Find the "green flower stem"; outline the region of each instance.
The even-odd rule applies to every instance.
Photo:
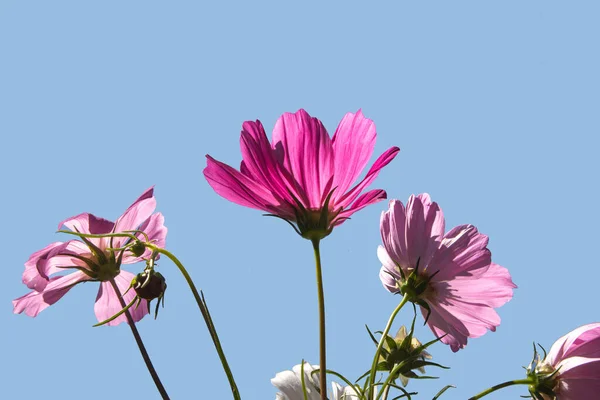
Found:
[[[398,313],[402,308],[409,300],[409,297],[406,293],[399,304],[392,313],[382,334],[373,359],[371,370],[369,377],[369,383],[368,387],[369,391],[369,398],[373,400],[374,394],[373,387],[375,380],[377,365],[378,364],[381,351],[385,342],[385,339],[389,332],[395,318]]]
[[[320,251],[319,245],[320,243],[320,239],[312,239],[316,265],[316,274],[318,294],[319,318],[320,357],[320,381],[319,385],[321,390],[321,400],[327,400],[326,361],[326,342],[325,319],[324,295],[322,273]]]
[[[476,400],[482,398],[487,395],[498,390],[509,386],[516,385],[528,385],[534,383],[532,379],[526,378],[527,379],[514,380],[505,382],[491,387],[472,397],[468,400]]]
[[[388,393],[390,388],[390,384],[392,380],[397,374],[400,369],[404,367],[405,363],[404,361],[395,366],[389,374],[385,381],[381,387],[381,389],[376,399],[378,400],[382,398],[385,394],[385,399],[387,399]]]
[[[147,247],[154,251],[162,254],[169,258],[179,269],[187,282],[192,292],[207,326],[209,332],[229,382],[234,400],[241,400],[240,394],[223,350],[207,306],[203,295],[200,294],[197,289],[189,274],[181,262],[170,252],[165,249],[160,248],[150,243],[145,243],[146,247]]]
[[[134,321],[128,309],[125,313],[127,320],[132,332],[146,365],[163,400],[170,400],[170,399],[155,369],[154,368]],[[123,308],[127,306],[114,279],[109,281]]]

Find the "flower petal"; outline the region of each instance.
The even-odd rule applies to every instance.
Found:
[[[112,232],[114,227],[114,223],[108,220],[94,216],[93,214],[86,213],[82,213],[78,215],[67,219],[59,223],[58,227],[59,231],[63,225],[72,231],[75,232],[90,234],[103,234]],[[108,238],[89,238],[88,240],[101,249],[108,247]]]
[[[488,236],[478,233],[477,228],[471,225],[462,225],[454,228],[445,235],[441,243],[439,248],[433,256],[428,268],[433,273],[440,271],[434,278],[435,281],[440,281],[449,280],[459,275],[480,275],[486,272],[491,262],[491,252],[486,248],[488,241]]]
[[[304,400],[304,396],[301,379],[301,365],[294,366],[292,371],[289,370],[277,373],[275,377],[271,379],[271,383],[283,393],[283,399],[290,400]],[[305,362],[303,368],[306,391],[308,396],[308,400],[320,400],[320,396],[318,390],[319,373],[312,374],[310,373],[319,367],[317,366],[311,366],[309,363]]]
[[[123,307],[110,282],[102,282],[99,289],[94,308],[96,316],[99,322],[106,320],[119,312]],[[114,278],[121,294],[127,291],[134,276],[133,274],[127,271],[121,270],[119,275]],[[134,322],[140,321],[148,312],[148,307],[146,302],[142,301],[137,308],[133,305],[129,310]],[[129,290],[123,297],[125,304],[129,304],[136,295],[135,290]],[[124,314],[105,325],[114,326],[127,321],[126,315]]]
[[[335,207],[347,208],[362,192],[368,186],[376,179],[381,169],[392,161],[400,150],[398,147],[392,147],[382,154],[375,162],[369,170],[363,180],[346,193],[339,192],[335,191],[332,200]]]
[[[460,275],[449,281],[439,282],[432,283],[439,293],[446,293],[445,297],[455,298],[465,302],[496,308],[503,305],[513,298],[513,289],[517,287],[513,282],[507,269],[496,264],[492,263],[484,273],[475,277],[474,276]]]
[[[560,363],[559,381],[558,398],[562,400],[593,400],[597,399],[600,392],[600,358],[576,357],[570,357]]]
[[[380,221],[380,231],[382,238],[383,245],[388,254],[395,263],[405,269],[409,267],[407,246],[406,229],[406,211],[401,201],[395,200],[389,201],[389,210],[382,213]]]
[[[406,210],[406,237],[409,267],[414,268],[418,263],[422,270],[428,265],[434,253],[438,249],[444,233],[444,219],[443,214],[437,203],[431,201],[429,195],[425,193],[417,196],[411,195],[407,203]]]
[[[69,256],[69,254],[90,257],[90,252],[85,244],[76,240],[65,242],[56,242],[33,254],[25,264],[25,270],[23,274],[23,281],[29,288],[39,292],[43,291],[49,282],[52,274],[65,271],[66,268],[75,267],[88,269],[88,266],[82,261],[77,258]]]
[[[379,189],[375,189],[363,194],[347,209],[338,214],[334,223],[335,226],[340,225],[353,214],[358,211],[371,204],[373,204],[383,200],[387,198],[387,193],[383,190]]]
[[[431,312],[427,321],[427,325],[429,326],[436,337],[441,338],[441,342],[450,346],[452,351],[456,352],[460,349],[466,347],[468,335],[468,330],[461,321],[446,311],[438,307],[437,304],[430,304]],[[421,311],[424,318],[427,316],[427,310],[421,307]]]
[[[323,200],[328,193],[324,193],[331,184],[333,173],[333,150],[331,140],[321,121],[312,117],[304,110],[300,109],[297,113],[284,113],[275,124],[272,137],[272,144],[277,160],[289,173],[296,181],[299,191],[304,193],[300,200],[307,202],[304,207],[308,208],[319,209]]]
[[[137,230],[153,213],[156,207],[156,200],[153,196],[153,186],[144,192],[116,221],[114,227],[114,232],[118,233],[126,231]],[[124,237],[122,238],[113,238],[111,245],[111,247],[119,248],[130,239]]]
[[[139,229],[147,234],[150,241],[155,245],[161,248],[166,247],[166,237],[168,229],[164,224],[164,216],[159,212],[154,214],[143,223],[139,228]],[[150,249],[146,249],[144,253],[140,257],[136,257],[130,252],[125,252],[122,261],[123,264],[131,264],[143,261],[151,256],[152,252]],[[136,235],[140,240],[145,241],[145,237],[140,234]]]
[[[218,161],[207,155],[207,166],[203,172],[208,182],[215,192],[228,200],[240,205],[273,213],[279,216],[286,217],[294,217],[293,213],[291,214],[285,210],[282,210],[285,206],[278,201],[268,189],[229,166],[223,163]]]
[[[562,360],[568,357],[582,356],[583,357],[600,357],[600,323],[592,323],[580,327],[559,338],[550,349],[546,358],[551,365],[556,366]]]
[[[391,293],[396,294],[400,292],[400,291],[397,285],[397,281],[401,280],[401,276],[397,276],[397,269],[391,270],[385,266],[382,266],[380,270],[379,276],[382,283],[385,288]]]
[[[334,176],[333,187],[337,187],[336,192],[343,194],[354,184],[370,159],[374,150],[376,138],[376,130],[374,122],[371,119],[365,118],[361,110],[358,110],[356,114],[352,113],[347,113],[339,124],[335,132],[332,140],[332,144],[334,155]]]
[[[33,291],[17,299],[13,300],[13,313],[18,314],[23,312],[30,317],[35,317],[42,311],[59,300],[74,286],[78,283],[91,279],[79,270],[70,274],[58,277],[52,277],[43,291]]]
[[[269,142],[261,122],[257,120],[256,122],[251,121],[247,121],[243,124],[243,128],[240,139],[240,145],[243,158],[240,170],[243,174],[272,192],[275,196],[279,197],[291,205],[295,202],[289,192],[291,190],[296,195],[293,178],[286,179],[280,168],[281,168],[275,157],[274,151]]]

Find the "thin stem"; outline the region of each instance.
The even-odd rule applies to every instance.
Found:
[[[383,394],[383,400],[387,400],[388,398],[390,387],[391,386],[388,386],[383,389],[382,388]]]
[[[534,382],[529,378],[524,379],[508,381],[491,387],[472,397],[468,400],[476,400],[481,398],[491,393],[503,388],[514,385],[528,385]]]
[[[405,363],[406,362],[401,362],[394,367],[383,384],[381,388],[381,390],[376,399],[378,400],[382,398],[384,394],[386,399],[387,399],[388,394],[390,386],[389,386],[394,377],[395,377],[400,369],[404,367]]]
[[[375,379],[377,366],[379,359],[379,357],[387,336],[395,318],[398,313],[408,301],[409,297],[406,293],[402,299],[402,300],[392,313],[382,334],[373,359],[371,370],[369,377],[369,398],[372,400],[374,396],[373,391],[373,387]]]
[[[184,277],[190,288],[193,294],[202,315],[204,319],[213,342],[229,382],[234,400],[241,400],[240,394],[223,350],[207,306],[203,296],[198,291],[194,283],[189,274],[183,265],[172,253],[165,249],[160,248],[150,243],[145,243],[146,246],[154,251],[162,254],[168,257],[178,268]]]
[[[129,311],[127,309],[125,313],[127,320],[145,363],[163,400],[168,400],[170,399],[153,365],[133,319]],[[123,308],[126,308],[127,306],[114,279],[109,281]]]
[[[320,378],[321,400],[327,400],[326,365],[326,342],[325,319],[324,295],[322,273],[320,251],[319,245],[320,243],[320,239],[313,239],[312,242],[314,251],[316,266],[316,276],[318,293],[319,319],[319,331],[320,353]]]

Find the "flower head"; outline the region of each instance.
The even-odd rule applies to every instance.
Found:
[[[580,327],[557,340],[543,360],[536,351],[533,360],[528,369],[528,376],[534,382],[529,387],[532,398],[547,400],[551,399],[570,400],[588,400],[596,399],[600,390],[600,322]]]
[[[123,308],[110,282],[115,282],[121,294],[126,293],[135,274],[120,269],[121,264],[130,264],[139,262],[151,255],[151,250],[141,251],[134,246],[134,251],[115,251],[127,245],[130,239],[123,237],[102,237],[53,243],[34,253],[25,264],[23,283],[33,291],[13,301],[14,313],[24,313],[33,317],[62,298],[69,290],[79,283],[91,281],[101,282],[94,309],[98,320],[103,321],[114,315]],[[87,213],[83,213],[63,221],[59,225],[59,229],[63,226],[74,232],[84,234],[104,234],[138,230],[143,231],[156,246],[164,247],[167,230],[162,213],[153,213],[157,203],[153,196],[153,187],[143,193],[114,223]],[[148,312],[147,307],[139,307],[129,310],[135,322],[142,319]],[[127,304],[137,295],[134,291],[130,291],[122,297]],[[107,324],[116,325],[126,321],[126,316],[122,315]],[[139,232],[136,237],[146,240]],[[67,270],[71,273],[61,274]]]
[[[308,400],[320,400],[319,377],[319,372],[313,372],[320,367],[304,362],[303,367],[300,364],[293,367],[292,371],[289,370],[277,373],[275,377],[270,382],[282,392],[276,393],[276,400],[305,400],[302,382],[302,372],[304,375],[304,385]],[[336,400],[359,400],[360,389],[349,386],[343,387],[336,382],[332,382],[332,391],[329,399]]]
[[[391,200],[388,211],[382,214],[380,226],[383,243],[378,249],[378,257],[383,265],[380,272],[380,278],[385,288],[391,292],[409,296],[409,300],[420,305],[423,314],[433,333],[456,352],[465,346],[469,337],[474,338],[481,336],[489,330],[495,331],[501,320],[495,309],[510,300],[515,286],[507,270],[491,261],[491,252],[487,249],[488,237],[479,233],[473,225],[460,225],[445,233],[445,223],[442,210],[427,194],[409,197],[406,207],[398,200]]]
[[[358,184],[354,184],[365,167],[374,150],[376,135],[374,122],[364,117],[361,111],[346,114],[338,126],[334,135],[331,139],[320,120],[312,117],[302,109],[297,112],[283,114],[276,123],[270,144],[260,120],[243,123],[240,142],[243,160],[239,171],[207,155],[207,166],[204,171],[205,177],[214,190],[224,198],[241,205],[261,210],[288,221],[300,235],[308,239],[321,239],[354,213],[368,205],[386,198],[385,190],[377,189],[361,194],[376,178],[380,170],[392,160],[400,150],[394,146],[380,156]]]

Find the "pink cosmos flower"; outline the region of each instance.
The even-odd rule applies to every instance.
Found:
[[[598,398],[600,393],[600,323],[593,323],[578,328],[557,340],[542,361],[536,360],[537,353],[529,369],[529,374],[537,377],[538,386],[530,388],[532,392],[542,399],[578,400],[594,400]]]
[[[390,201],[389,210],[382,214],[380,225],[383,246],[378,247],[378,257],[383,265],[380,272],[380,278],[385,288],[392,293],[407,294],[412,302],[419,304],[426,320],[433,333],[456,352],[467,344],[467,339],[481,336],[489,330],[494,331],[500,323],[500,318],[494,309],[508,302],[512,297],[515,286],[507,270],[491,261],[491,252],[487,249],[488,237],[479,233],[473,225],[460,225],[445,233],[445,222],[442,211],[436,202],[432,202],[428,193],[410,197],[406,207],[398,200]]]
[[[14,313],[23,313],[35,318],[44,309],[60,300],[69,290],[79,283],[91,281],[101,282],[94,309],[97,319],[101,321],[108,319],[123,308],[110,283],[114,279],[121,293],[125,293],[135,275],[120,269],[120,264],[130,264],[139,262],[149,257],[151,253],[148,249],[138,257],[127,251],[120,254],[107,248],[120,248],[128,242],[129,238],[91,238],[83,241],[75,240],[53,243],[34,253],[25,264],[25,271],[23,275],[23,283],[33,291],[13,301]],[[153,196],[153,187],[145,191],[114,223],[87,213],[80,214],[61,222],[58,229],[64,226],[75,232],[93,234],[115,233],[139,229],[147,234],[151,242],[160,247],[164,247],[167,229],[164,225],[164,218],[161,213],[153,213],[157,203]],[[130,307],[130,312],[135,322],[142,319],[148,312],[147,307]],[[122,298],[127,304],[136,296],[135,291],[131,290]],[[113,326],[127,321],[124,314],[107,324]],[[67,275],[60,273],[71,270]]]
[[[360,110],[355,114],[349,113],[344,116],[331,140],[321,121],[301,109],[295,113],[284,113],[275,124],[271,144],[260,121],[247,121],[242,125],[241,142],[242,161],[239,171],[207,155],[207,166],[204,171],[205,177],[214,190],[224,198],[241,205],[265,211],[291,223],[299,234],[308,239],[322,238],[328,235],[335,226],[340,224],[354,213],[368,205],[386,198],[386,192],[378,188],[360,195],[376,178],[380,170],[392,160],[400,150],[396,147],[392,147],[382,154],[359,183],[354,185],[373,153],[376,139],[375,125],[372,120],[365,118]]]

